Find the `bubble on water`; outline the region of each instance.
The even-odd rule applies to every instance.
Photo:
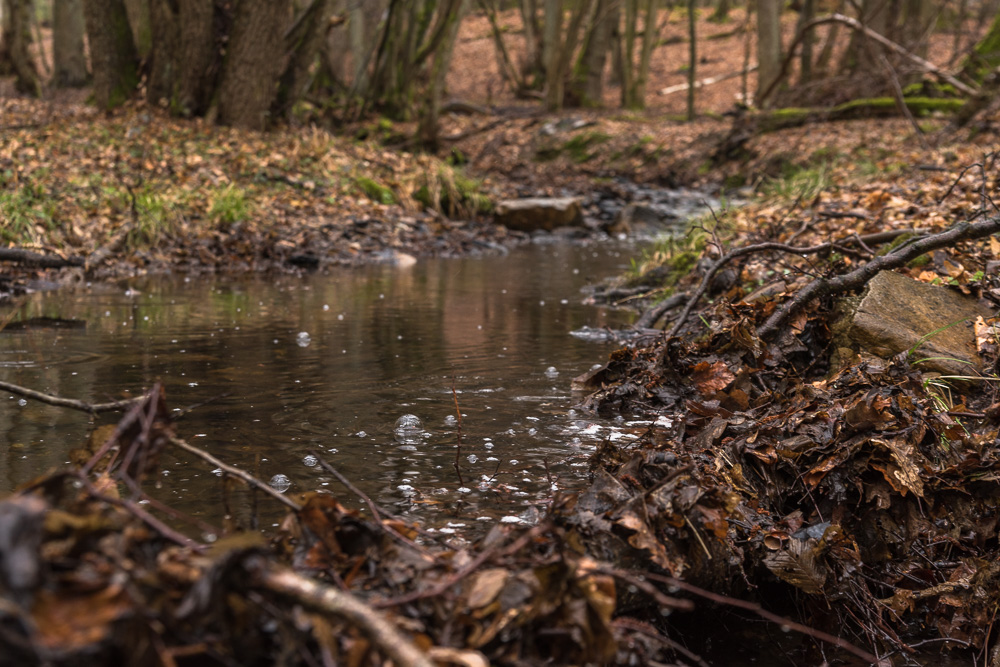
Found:
[[[549,366],[545,371],[545,375],[550,378],[558,377],[559,373],[558,369],[553,366]]]
[[[25,407],[27,404],[27,400],[23,398],[20,398],[17,403],[21,407]]]
[[[368,436],[368,435],[363,429],[355,434],[357,437],[364,438]]]
[[[470,454],[467,458],[468,462],[473,464],[477,462],[479,460],[477,455],[474,454]]]
[[[269,484],[272,488],[280,493],[285,493],[291,486],[291,481],[285,474],[276,474],[270,479]]]
[[[411,497],[416,495],[416,490],[411,485],[405,484],[397,485],[397,489],[403,493],[404,497]]]
[[[330,308],[328,304],[324,304],[322,309],[325,311],[325,312],[330,310]]]
[[[308,332],[303,331],[298,333],[296,340],[297,345],[301,347],[307,347],[311,342],[311,338]]]
[[[395,427],[394,426],[396,432],[405,431],[418,431],[422,430],[422,424],[420,419],[416,416],[412,414],[404,414],[396,420]]]
[[[454,426],[458,423],[456,415],[447,415],[444,420],[444,424],[447,426]]]
[[[462,486],[464,487],[459,487],[456,492],[463,493],[470,493],[472,489]]]
[[[340,321],[344,320],[345,318],[344,314],[342,313],[340,314],[338,314],[337,319]]]
[[[534,428],[532,427],[527,430],[528,435],[533,436],[537,435],[538,431]]]
[[[306,455],[303,459],[303,464],[309,467],[313,467],[317,465],[319,461],[316,456],[310,455]]]
[[[418,417],[412,414],[405,414],[397,419],[394,428],[396,439],[399,442],[410,444],[418,444],[423,434],[422,422]]]
[[[492,449],[494,446],[495,445],[491,442],[487,442],[484,444],[484,448],[488,449]]]
[[[216,468],[211,471],[212,475],[213,474],[220,477],[223,475],[223,470],[220,468]],[[164,470],[164,474],[167,474],[169,471]]]
[[[510,462],[511,465],[517,465],[519,462],[519,460],[515,459],[511,459]]]

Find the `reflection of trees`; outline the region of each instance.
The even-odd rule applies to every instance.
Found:
[[[422,398],[433,399],[423,409],[440,417],[452,411],[449,376],[482,376],[490,384],[540,373],[548,365],[576,350],[583,366],[606,352],[566,336],[566,331],[583,325],[600,326],[616,318],[578,307],[573,268],[594,261],[590,254],[557,247],[529,248],[513,257],[482,260],[426,262],[404,271],[389,267],[369,267],[311,279],[250,280],[231,283],[162,281],[137,285],[139,294],[125,296],[123,287],[107,292],[34,294],[19,317],[49,316],[86,320],[87,331],[40,330],[0,335],[0,351],[17,349],[38,367],[3,370],[2,378],[55,394],[99,402],[120,396],[123,390],[140,391],[162,379],[172,409],[212,401],[188,414],[178,426],[187,437],[202,432],[248,462],[258,455],[268,459],[264,473],[299,471],[303,483],[313,472],[301,466],[301,457],[310,447],[360,448],[361,474],[371,474],[379,454],[370,441],[348,437],[350,431],[388,429],[399,412],[398,402]],[[21,452],[9,449],[0,462],[0,477],[6,487],[66,460],[66,452],[80,443],[87,426],[87,416],[29,403],[25,409],[0,409],[0,436],[7,442],[23,442],[29,448]],[[300,330],[310,333],[311,344],[300,348],[294,339]]]

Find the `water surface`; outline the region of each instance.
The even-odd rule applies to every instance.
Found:
[[[586,476],[586,457],[614,425],[575,412],[570,380],[605,358],[611,348],[574,339],[567,332],[585,326],[622,326],[631,318],[625,311],[582,305],[581,287],[622,271],[635,248],[600,246],[532,245],[504,257],[423,261],[412,267],[374,266],[333,271],[327,275],[242,280],[162,278],[33,295],[19,307],[14,323],[42,317],[76,320],[80,327],[54,326],[52,322],[0,332],[0,378],[48,393],[97,402],[140,391],[162,380],[171,409],[203,403],[178,421],[178,435],[226,461],[280,485],[287,477],[288,493],[327,488],[352,507],[359,504],[309,457],[314,450],[371,496],[397,513],[418,517],[439,529],[529,516],[558,489],[577,487]],[[0,460],[0,490],[7,491],[67,459],[67,452],[85,439],[87,416],[0,393],[0,436],[9,444]],[[250,511],[247,493],[227,491],[209,465],[171,454],[154,495],[183,511],[217,523],[227,510],[247,523]],[[396,433],[395,422],[406,413],[420,418],[422,432]],[[266,526],[281,514],[271,501],[259,501]]]

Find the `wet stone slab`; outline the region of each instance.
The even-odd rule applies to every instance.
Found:
[[[977,316],[990,317],[993,312],[970,297],[949,288],[927,284],[890,271],[883,271],[873,278],[859,298],[844,300],[841,306],[844,313],[835,327],[839,347],[887,358],[914,348],[914,360],[922,359],[921,367],[948,375],[969,375],[971,371],[982,371],[982,362],[978,354],[972,326]],[[840,358],[844,359],[846,350],[841,349]]]

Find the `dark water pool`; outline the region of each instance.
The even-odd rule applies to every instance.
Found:
[[[599,246],[533,245],[497,258],[425,261],[409,268],[375,266],[308,277],[245,280],[157,279],[32,296],[19,307],[11,327],[0,333],[0,379],[58,395],[97,402],[140,391],[161,379],[172,409],[212,400],[181,418],[177,431],[188,441],[293,493],[328,488],[352,506],[358,503],[308,455],[313,449],[380,503],[445,530],[531,516],[531,507],[543,504],[555,488],[572,488],[586,478],[586,458],[601,437],[629,437],[627,424],[597,421],[571,408],[581,397],[570,392],[570,379],[606,358],[611,348],[574,339],[567,332],[585,326],[622,326],[632,317],[624,311],[582,305],[581,286],[621,272],[635,248]],[[0,436],[7,444],[0,459],[0,490],[6,491],[67,459],[67,452],[84,439],[89,420],[82,414],[0,393]],[[227,502],[235,515],[248,513],[245,492],[226,493],[218,476],[204,463],[171,454],[155,495],[178,509],[217,523]],[[408,413],[420,419],[421,431],[398,432],[395,422]],[[260,505],[265,526],[280,514],[264,499]],[[462,411],[459,474],[454,467],[459,436],[455,399]],[[77,320],[78,328],[50,326],[42,317]],[[16,328],[17,321],[34,321],[38,326]]]

